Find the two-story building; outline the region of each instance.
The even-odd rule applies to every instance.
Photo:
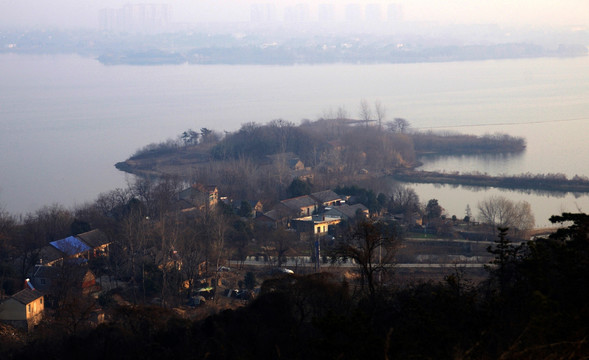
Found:
[[[342,220],[338,217],[329,216],[321,215],[312,215],[314,216],[309,216],[298,218],[291,220],[291,227],[297,231],[300,235],[304,234],[306,236],[323,236],[328,234],[330,227],[339,224]]]

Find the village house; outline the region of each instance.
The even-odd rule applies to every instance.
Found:
[[[63,258],[76,259],[80,262],[84,262],[89,259],[91,254],[93,250],[90,246],[85,243],[78,238],[73,236],[69,236],[69,237],[51,242],[49,244],[63,254]]]
[[[25,289],[18,292],[0,304],[0,321],[12,326],[29,331],[39,324],[42,319],[44,310],[44,297],[41,292],[26,287]]]
[[[348,221],[357,217],[358,216],[369,217],[369,211],[367,207],[362,204],[358,204],[350,205],[345,204],[345,205],[331,207],[325,209],[325,215],[332,217],[338,217],[343,220]]]
[[[270,161],[272,163],[276,165],[284,164],[289,169],[295,171],[305,170],[305,166],[304,164],[297,155],[291,152],[286,153],[281,153],[277,154],[267,155],[267,157]]]
[[[50,266],[58,263],[62,261],[64,257],[64,254],[51,245],[46,245],[39,250],[39,263]]]
[[[318,205],[317,201],[310,196],[306,195],[297,197],[284,200],[279,203],[287,208],[291,212],[294,217],[307,216],[311,215],[318,209]]]
[[[231,206],[234,212],[238,214],[243,214],[242,206],[246,203],[248,204],[250,209],[250,213],[248,217],[254,218],[262,214],[263,214],[263,205],[261,201],[245,200],[238,200],[234,201],[227,201],[226,203]]]
[[[95,229],[87,232],[76,235],[75,237],[82,241],[84,243],[88,245],[91,249],[89,252],[91,257],[106,256],[108,255],[108,250],[111,243],[106,234],[99,230]]]
[[[339,195],[331,190],[324,190],[326,191],[316,192],[309,195],[316,200],[319,205],[324,207],[333,206],[339,206],[345,203],[345,197]]]
[[[59,264],[66,258],[74,259],[78,259],[79,262],[83,262],[97,256],[107,256],[109,246],[111,243],[106,235],[98,229],[72,236],[52,242],[48,245],[43,247],[39,250],[39,264],[51,266]]]
[[[264,213],[255,218],[255,222],[256,224],[272,228],[276,227],[277,224],[279,220],[279,218],[276,210],[271,210],[269,211]]]
[[[298,158],[293,158],[288,160],[288,165],[291,170],[304,170],[305,168],[304,163]]]
[[[97,284],[95,275],[86,265],[70,264],[64,264],[56,266],[36,265],[31,278],[32,285],[38,290],[50,297],[58,295],[59,291],[65,290],[84,295],[99,291],[101,287]]]
[[[219,192],[217,187],[213,185],[206,186],[199,183],[195,183],[188,188],[183,190],[178,193],[178,200],[183,201],[192,206],[198,208],[212,208],[216,206],[219,201]]]
[[[281,224],[285,226],[294,221],[297,225],[291,224],[292,227],[298,226],[297,232],[310,232],[309,224],[304,225],[300,222],[315,221],[320,221],[316,219],[310,220],[312,215],[322,214],[324,217],[321,221],[328,219],[339,219],[347,221],[354,218],[358,215],[369,217],[369,212],[367,207],[361,204],[347,205],[345,196],[341,196],[331,190],[327,190],[283,200],[269,211],[255,218],[257,223],[275,227]],[[317,225],[321,230],[314,227],[312,233],[323,233],[322,229],[328,226]],[[300,219],[305,217],[305,221]]]
[[[334,226],[340,223],[341,219],[337,217],[326,216],[322,214],[323,215],[316,215],[303,217],[291,220],[291,228],[295,229],[299,235],[310,236],[320,236],[327,235],[330,229],[330,226]]]

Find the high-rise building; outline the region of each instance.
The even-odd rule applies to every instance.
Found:
[[[305,3],[300,3],[293,6],[286,6],[284,13],[284,22],[293,22],[297,23],[304,22],[308,22],[310,19],[310,14],[309,5]]]
[[[382,16],[381,5],[377,3],[370,3],[372,4],[367,4],[365,8],[365,21],[371,23],[377,23],[382,21]]]
[[[253,23],[271,23],[277,21],[277,15],[276,6],[270,2],[266,4],[252,4],[250,7],[250,21]]]
[[[332,4],[319,4],[318,7],[318,21],[322,23],[334,22],[335,20],[335,6]]]
[[[363,19],[362,7],[358,4],[356,3],[351,3],[346,6],[345,13],[345,21],[351,23],[358,23],[362,21]]]
[[[390,22],[399,22],[403,20],[403,8],[401,4],[393,3],[388,5],[387,12],[387,20]]]
[[[169,5],[165,4],[127,4],[121,8],[115,9],[110,8],[100,10],[99,17],[100,28],[107,31],[138,32],[157,32],[165,30],[168,26],[170,16]]]

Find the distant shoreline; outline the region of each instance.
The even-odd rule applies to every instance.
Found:
[[[398,52],[399,51],[377,53],[368,58],[359,52],[348,52],[344,54],[320,54],[307,51],[303,48],[285,52],[281,51],[270,52],[266,49],[250,48],[208,49],[194,49],[187,52],[167,52],[156,50],[148,52],[135,52],[129,51],[105,53],[96,58],[101,64],[110,66],[123,65],[149,66],[154,65],[280,65],[286,66],[297,65],[360,64],[364,65],[377,64],[441,63],[446,62],[501,60],[544,58],[583,57],[589,55],[587,48],[582,46],[571,49],[550,51],[539,47],[526,44],[502,44],[504,45],[437,48]]]
[[[563,176],[540,175],[518,176],[492,176],[484,174],[452,174],[428,171],[407,170],[403,170],[390,174],[394,179],[405,182],[455,185],[485,187],[494,187],[515,190],[535,190],[555,192],[566,192],[589,193],[589,179],[583,178],[575,178],[569,179]]]

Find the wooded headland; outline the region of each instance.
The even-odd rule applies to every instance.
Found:
[[[275,120],[265,125],[254,123],[246,123],[237,131],[223,135],[204,127],[200,132],[188,130],[175,139],[158,144],[151,144],[139,150],[127,160],[116,164],[119,170],[142,176],[178,175],[186,179],[203,178],[222,187],[227,193],[247,197],[260,192],[259,186],[264,186],[268,202],[276,201],[281,195],[274,189],[286,187],[293,177],[308,179],[325,187],[333,187],[352,182],[360,178],[375,178],[391,175],[396,180],[407,182],[443,184],[557,192],[589,192],[589,178],[577,175],[569,179],[563,174],[529,174],[494,176],[482,173],[459,173],[450,169],[446,172],[419,171],[415,169],[419,166],[418,156],[425,154],[448,154],[453,155],[499,153],[519,153],[526,149],[525,139],[502,134],[480,136],[451,133],[421,132],[411,130],[404,118],[378,125],[376,121],[368,121],[345,119],[320,119],[314,122],[306,121],[298,126],[284,120]],[[295,159],[300,161],[298,171],[290,165]]]
[[[189,181],[196,179],[219,186],[227,195],[245,198],[257,198],[261,195],[266,203],[276,202],[285,195],[283,191],[293,178],[309,180],[322,188],[331,188],[342,185],[355,183],[358,179],[379,178],[393,174],[396,179],[405,181],[450,183],[481,186],[498,186],[499,180],[488,176],[445,175],[421,172],[414,170],[420,163],[417,159],[420,154],[458,154],[515,153],[526,150],[525,139],[502,134],[479,136],[457,134],[413,131],[406,120],[400,119],[384,123],[373,120],[338,118],[304,122],[298,125],[282,120],[275,120],[267,124],[247,123],[235,132],[227,132],[223,135],[204,127],[198,132],[190,129],[182,133],[178,138],[158,144],[151,144],[139,150],[127,160],[115,165],[120,170],[142,176],[177,175]],[[504,186],[554,189],[539,186],[556,186],[563,182],[547,181],[540,185],[535,176],[533,181],[522,182],[515,179],[499,182]],[[571,191],[581,189],[569,187]]]

